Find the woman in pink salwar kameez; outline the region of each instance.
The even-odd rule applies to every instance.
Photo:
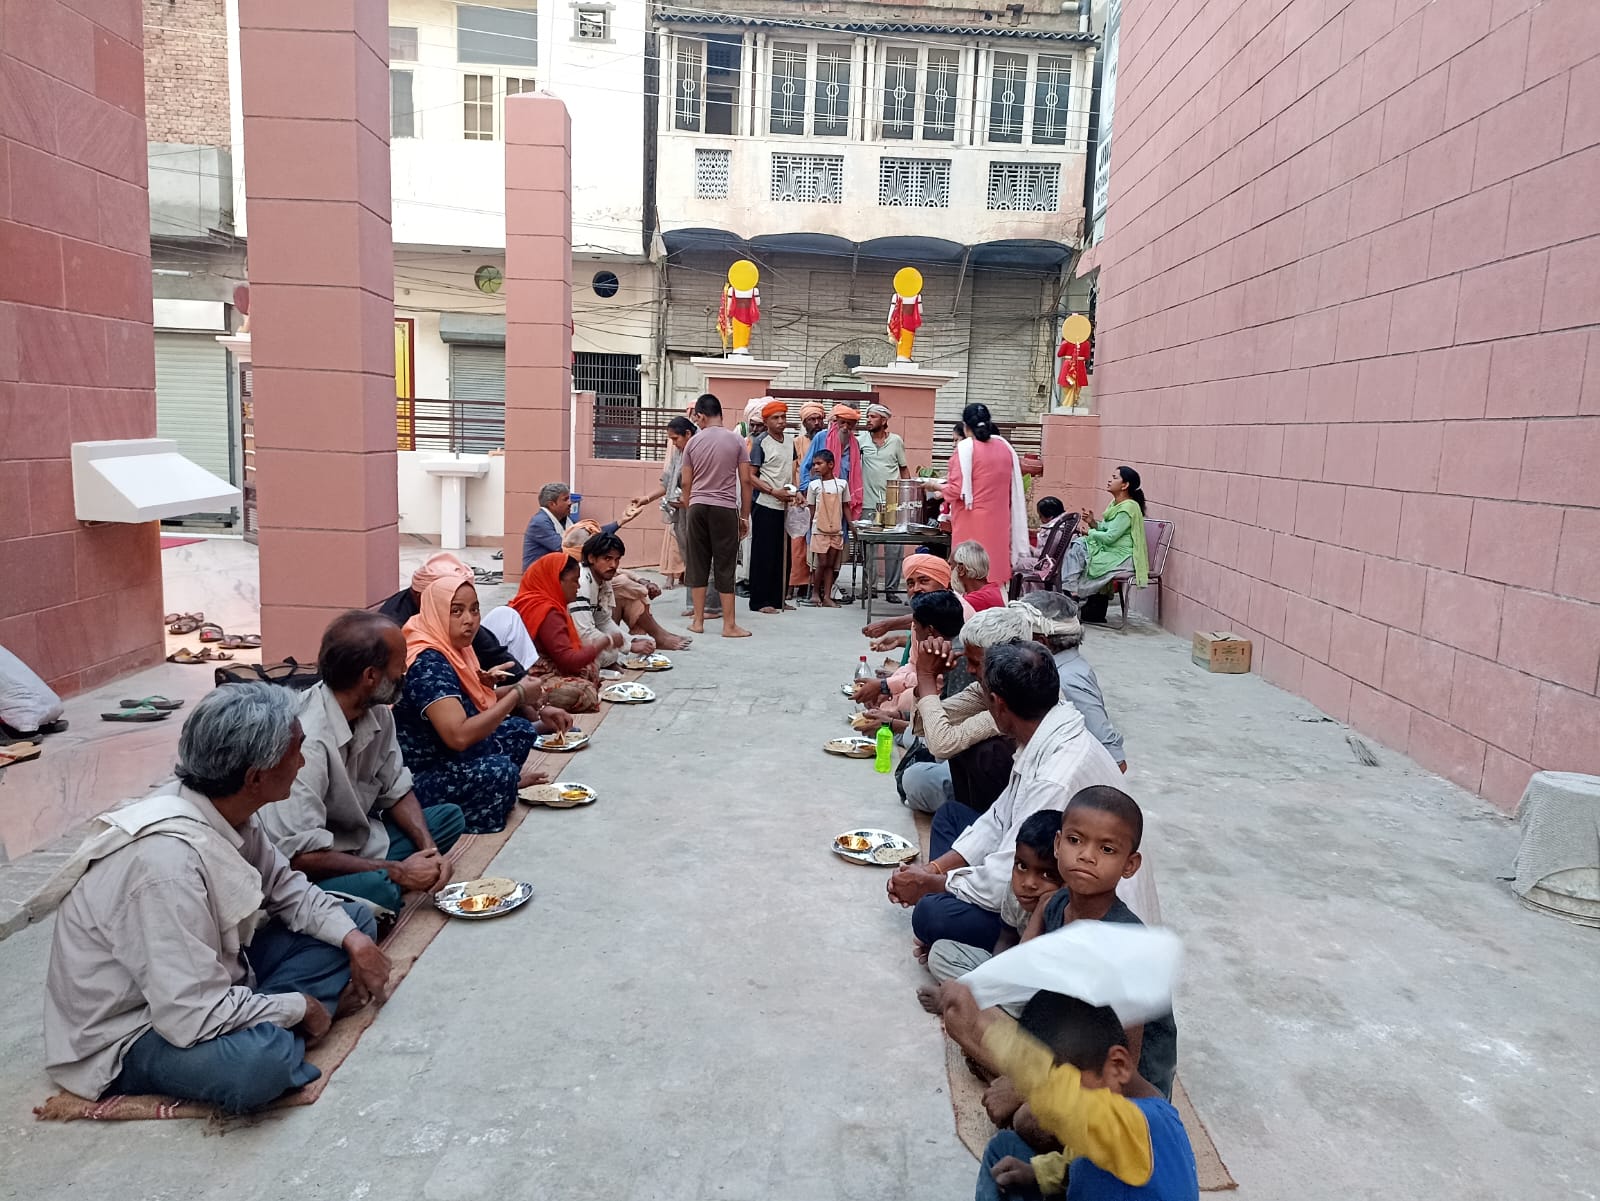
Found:
[[[970,404],[964,409],[962,419],[968,436],[958,443],[949,460],[948,478],[941,491],[950,508],[951,546],[970,540],[979,542],[988,554],[990,565],[989,581],[1004,590],[1008,587],[1017,558],[1029,549],[1020,465],[1011,444],[997,434],[986,404]]]

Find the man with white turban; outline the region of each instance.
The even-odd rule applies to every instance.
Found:
[[[910,471],[902,438],[889,430],[889,422],[893,415],[888,407],[880,403],[872,403],[865,409],[865,430],[858,435],[863,471],[863,512],[869,515],[885,502],[887,481],[910,478]],[[904,546],[899,544],[884,545],[879,552],[884,560],[880,574],[887,599],[897,600]]]

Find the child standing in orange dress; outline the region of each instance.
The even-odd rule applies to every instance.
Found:
[[[832,590],[839,572],[844,542],[844,508],[848,493],[847,483],[834,477],[835,461],[831,451],[819,448],[813,456],[812,469],[813,478],[807,491],[807,504],[813,514],[808,545],[808,563],[814,575],[816,604],[821,607],[838,607],[832,598]]]

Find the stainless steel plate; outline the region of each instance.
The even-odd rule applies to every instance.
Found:
[[[844,757],[859,758],[870,758],[876,755],[876,745],[874,740],[860,737],[844,737],[830,740],[824,743],[823,748],[828,753]]]
[[[920,852],[917,845],[892,832],[876,829],[864,828],[844,831],[834,839],[831,850],[842,858],[864,865],[893,867],[916,858]],[[867,843],[865,849],[852,849],[844,844],[846,839],[863,840]]]
[[[535,745],[538,749],[552,753],[566,753],[581,749],[588,744],[589,736],[574,726],[566,732],[560,745],[549,745],[550,741],[558,736],[552,733],[537,736]]]
[[[622,704],[644,704],[653,702],[657,699],[655,691],[639,683],[618,683],[609,685],[600,690],[600,699],[609,703]]]
[[[655,654],[625,657],[621,661],[622,666],[630,670],[653,672],[672,670],[673,663],[666,655],[655,653]]]
[[[521,881],[512,893],[491,909],[479,912],[465,911],[460,906],[466,889],[472,881],[450,884],[433,897],[436,907],[451,916],[469,920],[489,919],[502,916],[525,904],[533,895],[532,885]]]

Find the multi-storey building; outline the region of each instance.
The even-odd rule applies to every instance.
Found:
[[[573,296],[575,368],[578,384],[625,404],[640,398],[641,374],[655,364],[655,277],[647,217],[646,159],[653,150],[644,108],[648,11],[643,0],[536,6],[533,0],[469,4],[438,0],[392,0],[390,7],[390,135],[395,282],[397,387],[424,419],[447,411],[451,400],[478,401],[467,442],[480,449],[501,444],[493,404],[504,399],[504,106],[507,97],[539,88],[566,99],[573,121]],[[145,0],[146,78],[161,434],[177,437],[187,456],[236,483],[242,476],[239,398],[217,335],[239,324],[231,304],[236,286],[247,281],[246,153],[240,99],[237,0]]]
[[[227,353],[215,339],[229,328],[233,288],[245,279],[245,255],[234,226],[235,131],[230,118],[230,68],[227,0],[144,0],[145,89],[159,435],[176,440],[184,456],[237,485],[242,473],[237,411]]]
[[[647,136],[644,107],[647,8],[642,0],[534,4],[532,0],[496,0],[491,4],[454,3],[449,0],[390,0],[391,148],[396,311],[412,357],[409,376],[417,398],[504,401],[504,304],[499,292],[504,264],[504,122],[506,98],[538,89],[564,98],[572,119],[574,365],[577,384],[620,402],[640,400],[640,367],[652,359],[654,284],[646,211]],[[472,441],[498,446],[496,431],[484,428]]]
[[[882,329],[896,267],[914,264],[924,274],[924,326],[916,348],[923,364],[962,373],[940,393],[941,415],[955,418],[966,401],[983,400],[1004,421],[1041,411],[1049,402],[1056,323],[1066,305],[1064,268],[1083,233],[1083,181],[1096,39],[1076,4],[1028,2],[988,11],[961,3],[800,5],[783,0],[707,1],[703,7],[658,7],[660,66],[657,191],[667,298],[663,369],[680,393],[695,387],[688,357],[717,348],[715,313],[721,272],[733,256],[748,255],[761,264],[764,309],[752,346],[756,355],[791,363],[780,387],[850,386],[852,365],[886,363],[894,352]]]
[[[1079,306],[1063,271],[1082,236],[1085,159],[1096,42],[1077,0],[1032,0],[989,12],[957,2],[896,5],[847,0],[823,13],[791,0],[752,0],[736,11],[722,0],[691,9],[628,0],[390,1],[389,38],[397,389],[419,415],[471,412],[453,440],[475,450],[500,445],[496,416],[504,395],[504,127],[506,98],[539,88],[565,99],[572,118],[574,383],[599,395],[623,456],[633,455],[628,409],[692,396],[701,385],[688,357],[716,349],[715,313],[723,274],[736,256],[760,262],[766,315],[756,330],[755,353],[792,364],[779,386],[851,386],[851,366],[886,362],[892,349],[881,331],[895,268],[915,264],[926,278],[919,360],[960,374],[940,397],[950,419],[972,398],[1014,421],[1048,405],[1058,315]],[[237,0],[145,0],[160,421],[195,461],[240,482],[240,403],[216,334],[237,325],[232,290],[248,276]]]

